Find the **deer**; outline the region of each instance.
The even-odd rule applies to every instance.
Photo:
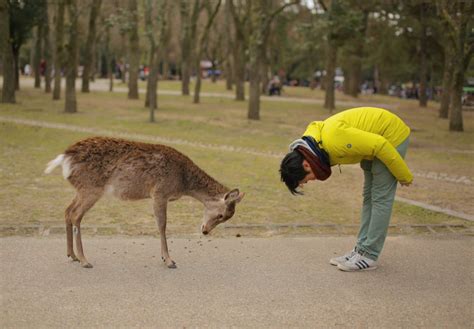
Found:
[[[171,147],[165,145],[145,143],[116,138],[102,137],[89,137],[73,144],[46,165],[45,174],[51,173],[56,167],[61,166],[63,177],[75,188],[76,194],[71,203],[65,210],[65,217],[67,244],[67,257],[78,262],[85,268],[93,268],[92,264],[85,258],[81,236],[81,222],[83,217],[103,195],[111,195],[122,200],[131,200],[152,199],[154,215],[159,231],[161,243],[161,258],[168,268],[176,268],[176,262],[170,258],[166,237],[167,209],[168,202],[177,200],[183,196],[189,196],[201,202],[204,206],[203,221],[201,227],[202,234],[207,235],[218,225],[224,223],[234,215],[236,204],[240,202],[245,195],[236,188],[231,190],[220,183],[195,164],[190,158]],[[73,236],[76,243],[76,254],[73,247]]]

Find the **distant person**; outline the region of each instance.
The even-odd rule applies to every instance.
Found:
[[[31,75],[31,66],[28,64],[27,63],[24,67],[24,75],[29,76]]]
[[[45,75],[46,69],[46,62],[43,58],[43,60],[41,60],[40,65],[40,75],[43,76]]]
[[[358,271],[375,269],[386,238],[398,181],[402,185],[407,186],[412,183],[413,176],[403,159],[407,151],[409,141],[410,129],[399,117],[384,109],[368,107],[361,107],[344,111],[334,115],[323,121],[311,122],[301,138],[291,143],[289,152],[281,162],[280,170],[281,178],[292,194],[303,194],[297,189],[312,180],[325,180],[331,176],[331,166],[343,164],[359,163],[364,172],[363,204],[360,227],[355,247],[345,255],[331,259],[329,263],[336,266],[343,271]]]
[[[278,76],[276,74],[269,82],[268,88],[268,92],[270,96],[275,95],[280,95],[281,93],[281,82]]]

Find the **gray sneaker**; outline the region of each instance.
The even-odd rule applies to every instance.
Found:
[[[333,258],[330,259],[330,264],[336,266],[347,261],[356,254],[356,252],[354,248],[353,250],[345,254],[345,255]]]

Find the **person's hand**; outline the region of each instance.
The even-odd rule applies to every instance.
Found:
[[[409,186],[413,183],[411,182],[401,182],[399,183],[403,186]]]

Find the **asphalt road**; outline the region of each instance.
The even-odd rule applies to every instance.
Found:
[[[209,238],[169,239],[171,255],[179,267],[175,270],[167,269],[160,261],[159,240],[153,238],[101,237],[88,237],[83,237],[86,255],[95,268],[86,270],[65,257],[65,238],[55,237],[36,238],[16,237],[0,238],[1,262],[1,328],[29,327],[33,328],[118,327],[290,327],[407,328],[472,328],[474,321],[474,259],[474,238],[465,236],[425,237],[389,237],[378,270],[360,273],[345,273],[328,264],[328,258],[351,249],[354,241],[352,237],[267,238],[239,238],[217,239]]]

